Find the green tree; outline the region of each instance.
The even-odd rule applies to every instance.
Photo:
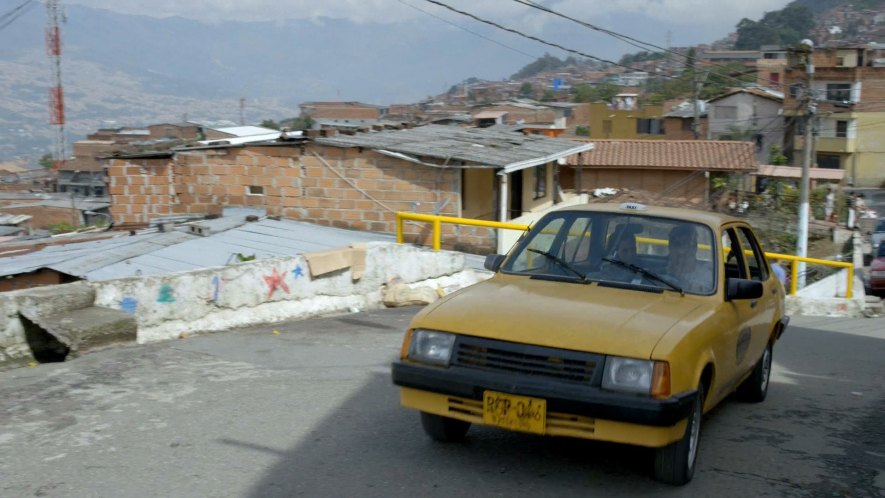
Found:
[[[784,165],[788,164],[788,160],[786,156],[782,154],[780,146],[776,145],[771,145],[769,152],[769,164],[776,165]]]
[[[274,121],[270,119],[266,119],[261,122],[260,126],[262,127],[274,129],[279,130],[280,128],[279,124],[278,124]]]
[[[520,70],[511,76],[511,80],[515,80],[527,78],[534,76],[541,72],[552,71],[559,69],[567,65],[565,62],[549,54],[545,54],[545,55],[520,69]]]
[[[555,94],[552,90],[548,89],[544,91],[540,100],[544,102],[554,101],[556,99]]]
[[[47,169],[52,169],[54,162],[51,153],[46,153],[39,159],[38,164],[43,167]]]
[[[590,135],[589,130],[589,126],[585,126],[579,125],[575,127],[575,135],[580,136],[588,136]]]
[[[534,98],[534,91],[533,87],[530,83],[526,82],[521,85],[519,92],[519,96],[522,98]]]
[[[620,91],[620,87],[610,83],[600,83],[595,85],[579,85],[574,90],[574,94],[573,101],[577,103],[588,102],[610,102]]]
[[[298,117],[290,120],[287,120],[288,126],[291,130],[307,130],[312,128],[316,123],[309,115],[303,114]]]

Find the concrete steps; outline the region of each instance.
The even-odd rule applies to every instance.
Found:
[[[90,285],[74,285],[38,289],[19,302],[19,313],[24,329],[27,342],[35,359],[41,362],[63,361],[67,358],[84,352],[101,348],[112,344],[135,343],[137,336],[137,323],[134,316],[120,310],[93,306],[95,299],[95,291]]]

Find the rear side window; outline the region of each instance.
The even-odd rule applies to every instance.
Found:
[[[768,267],[763,253],[752,231],[746,227],[740,227],[736,230],[749,272],[749,278],[753,280],[763,281],[767,280],[769,276]]]

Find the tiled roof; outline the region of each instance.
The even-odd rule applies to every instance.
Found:
[[[600,168],[612,168],[694,170],[725,171],[756,171],[759,167],[755,154],[755,145],[751,142],[691,140],[669,141],[657,140],[590,140],[594,145],[594,150],[580,154],[583,167]],[[569,156],[568,164],[574,166],[578,165],[578,156]]]

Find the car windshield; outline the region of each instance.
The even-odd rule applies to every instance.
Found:
[[[542,218],[513,250],[501,267],[504,273],[579,282],[597,282],[621,287],[654,288],[697,294],[712,294],[715,290],[717,260],[712,230],[701,224],[640,214],[631,214],[578,211],[557,211]]]

